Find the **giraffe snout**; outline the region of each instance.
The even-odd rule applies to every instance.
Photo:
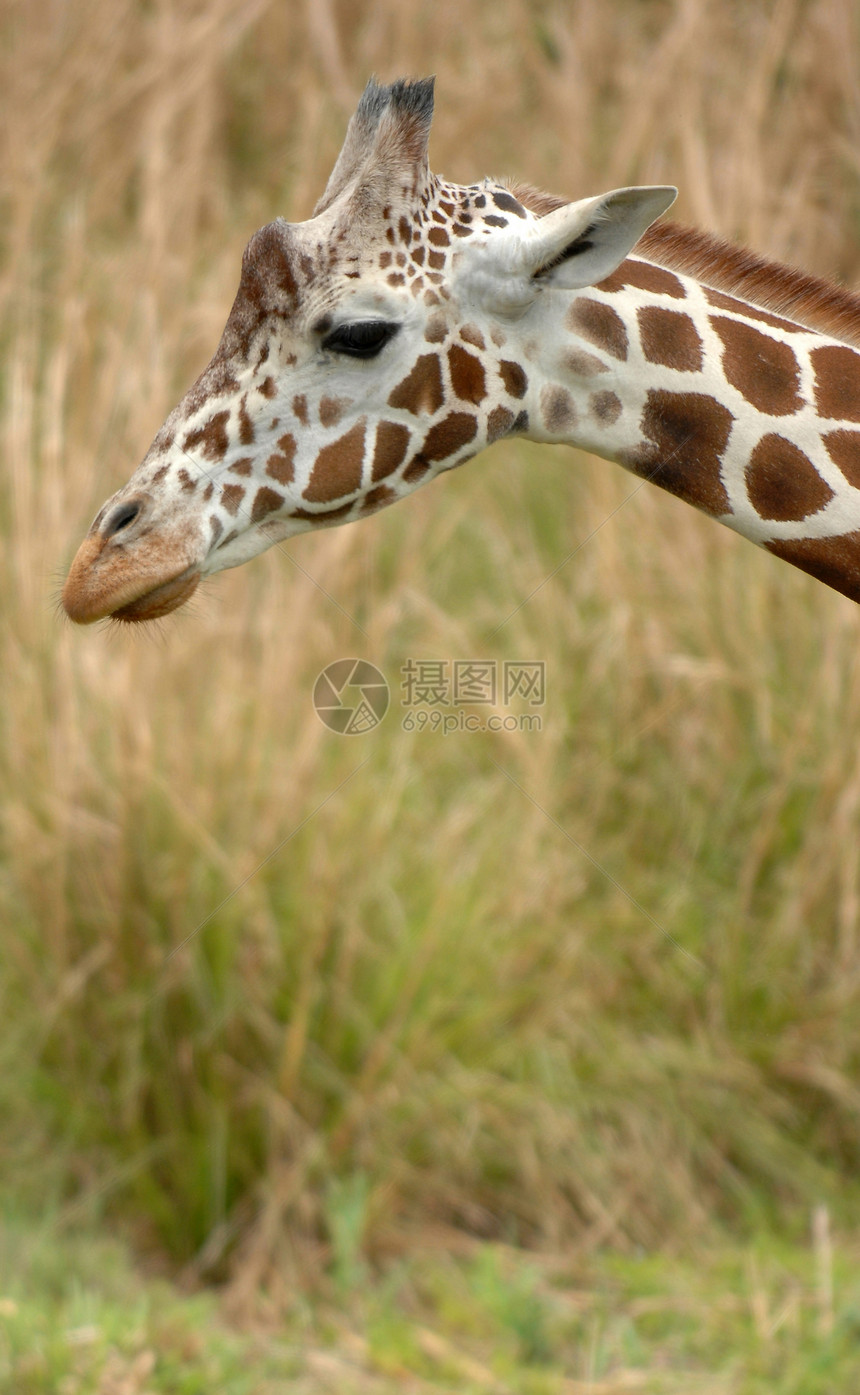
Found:
[[[158,527],[153,519],[154,503],[148,494],[138,494],[108,506],[98,515],[72,562],[62,593],[62,606],[71,620],[84,625],[109,617],[128,622],[159,618],[182,605],[193,594],[200,580],[200,559],[195,530],[187,526]]]

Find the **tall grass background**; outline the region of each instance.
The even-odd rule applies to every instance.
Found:
[[[532,1246],[690,1247],[727,1228],[805,1230],[814,1206],[828,1204],[837,1227],[857,1224],[860,1155],[860,616],[853,605],[616,468],[574,452],[509,443],[362,526],[302,538],[210,583],[190,608],[151,631],[73,630],[56,612],[61,576],[97,507],[130,474],[168,411],[216,347],[248,235],[273,216],[309,217],[365,78],[438,73],[432,167],[454,180],[509,173],[574,198],[638,180],[679,184],[678,216],[825,275],[860,283],[860,38],[852,0],[457,1],[213,0],[5,0],[0,13],[2,468],[0,475],[0,831],[0,1183],[8,1204],[53,1211],[59,1221],[104,1214],[145,1252],[190,1278],[227,1280],[238,1304],[265,1290],[277,1304],[351,1255],[356,1275],[418,1244],[456,1248],[481,1235]],[[402,730],[397,686],[407,658],[544,660],[548,684],[542,731],[442,735]],[[393,683],[387,721],[367,737],[337,738],[311,707],[312,682],[327,662],[354,653],[377,663]]]

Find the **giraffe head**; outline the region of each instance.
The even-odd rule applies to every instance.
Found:
[[[311,220],[293,225],[279,219],[254,234],[244,253],[240,283],[220,344],[210,364],[168,418],[133,477],[100,510],[73,563],[62,595],[67,614],[81,624],[107,617],[135,622],[161,617],[188,600],[203,577],[238,564],[298,532],[358,519],[393,502],[506,434],[528,431],[531,394],[521,343],[540,334],[542,298],[555,289],[585,287],[609,275],[674,196],[674,189],[628,189],[554,208],[540,217],[497,181],[455,187],[430,174],[427,155],[434,85],[431,80],[368,86],[348,127],[345,144]]]

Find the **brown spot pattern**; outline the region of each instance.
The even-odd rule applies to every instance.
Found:
[[[477,419],[468,413],[452,413],[431,428],[426,437],[418,457],[427,461],[438,462],[446,459],[474,439],[477,432]]]
[[[846,346],[831,346],[825,345],[812,350],[810,355],[815,375],[815,400],[820,415],[829,419],[860,421],[860,353]]]
[[[396,498],[396,491],[385,485],[379,485],[368,493],[362,505],[362,512],[370,512],[375,510]]]
[[[293,411],[296,417],[303,426],[307,426],[309,423],[306,395],[300,394],[293,398],[292,405]]]
[[[259,522],[269,514],[282,508],[284,501],[283,497],[275,491],[267,486],[262,486],[256,493],[251,513],[251,521],[253,525]]]
[[[650,390],[642,416],[641,429],[648,442],[625,455],[624,462],[641,475],[696,506],[716,516],[730,513],[729,501],[720,477],[720,463],[728,441],[733,418],[729,410],[709,396],[692,393],[674,393],[663,390]]]
[[[245,493],[244,487],[236,484],[227,484],[222,487],[220,503],[230,515],[235,517],[237,513]]]
[[[592,394],[589,404],[590,411],[595,418],[604,425],[611,425],[617,420],[622,411],[622,403],[618,396],[612,391],[603,391]]]
[[[671,272],[651,263],[631,259],[624,262],[608,277],[598,284],[598,289],[610,292],[616,292],[628,286],[679,299],[685,299],[685,292],[682,282]]]
[[[361,484],[366,422],[364,416],[346,433],[336,441],[322,448],[317,456],[308,485],[304,492],[304,498],[311,502],[330,502],[350,493],[357,491]]]
[[[291,512],[290,517],[310,521],[323,521],[327,522],[347,516],[353,510],[353,502],[329,509],[314,511],[297,508]]]
[[[441,342],[445,339],[447,332],[447,325],[444,315],[440,313],[434,313],[428,320],[424,333],[425,341],[432,343],[437,343]]]
[[[429,414],[435,413],[442,404],[444,395],[440,362],[436,354],[427,354],[419,357],[409,374],[393,390],[388,400],[388,406],[408,411],[415,415],[425,412]]]
[[[808,457],[793,444],[778,434],[771,433],[764,436],[755,447],[746,468],[745,476],[748,495],[752,506],[763,520],[799,521],[817,512],[833,497],[833,492],[815,469]]]
[[[411,484],[416,482],[422,478],[430,468],[429,463],[420,456],[417,456],[410,464],[404,472],[403,477],[404,481]]]
[[[561,435],[572,428],[576,421],[576,410],[572,396],[566,388],[557,384],[546,384],[540,392],[540,408],[545,428],[550,434]]]
[[[227,409],[214,414],[204,426],[191,431],[185,436],[184,449],[188,451],[199,451],[202,456],[212,461],[220,461],[228,449],[229,441],[227,429],[230,413]]]
[[[647,360],[680,371],[701,371],[703,363],[703,348],[701,339],[691,319],[686,313],[656,306],[642,306],[637,312],[643,353]]]
[[[521,365],[513,361],[502,360],[499,366],[499,374],[509,395],[518,399],[524,397],[528,384],[527,376]]]
[[[468,324],[460,328],[460,336],[466,342],[483,351],[486,347],[484,337],[479,329],[475,325]]]
[[[514,213],[521,218],[526,218],[526,211],[520,202],[508,192],[496,190],[492,194],[493,201],[497,207],[505,211]]]
[[[253,459],[250,457],[243,457],[233,463],[228,467],[231,471],[241,476],[247,476],[251,474],[253,466]]]
[[[611,306],[579,296],[569,308],[566,321],[569,328],[619,360],[626,361],[628,350],[628,336],[623,320]]]
[[[332,427],[340,421],[346,409],[352,404],[351,399],[332,397],[325,395],[320,399],[319,414],[320,423],[324,427]]]
[[[402,424],[383,420],[377,425],[372,470],[372,480],[377,481],[385,478],[397,469],[405,457],[410,437],[409,429]]]
[[[598,357],[583,350],[571,349],[566,351],[563,357],[564,366],[574,375],[589,377],[609,371],[608,365],[604,364]]]
[[[824,434],[822,440],[829,454],[849,483],[856,488],[860,488],[860,432],[847,430],[838,430]]]
[[[796,356],[791,348],[747,324],[721,316],[710,316],[710,322],[721,338],[724,348],[722,363],[727,380],[758,410],[773,416],[792,415],[804,405],[799,392],[799,372]]]
[[[255,431],[253,422],[247,410],[246,403],[246,397],[243,396],[239,409],[239,440],[242,445],[249,445],[253,443],[255,438]]]
[[[767,550],[784,559],[856,602],[860,602],[860,532],[855,531],[838,537],[771,541],[764,544]]]
[[[293,436],[287,433],[278,440],[278,451],[269,457],[266,467],[266,473],[284,485],[290,484],[294,476],[294,460],[296,448],[296,442]]]
[[[502,406],[497,406],[487,416],[488,444],[508,434],[514,422],[514,413]]]
[[[258,390],[265,398],[270,399],[276,395],[276,385],[274,377],[268,376],[259,386]]]
[[[477,405],[486,397],[486,382],[484,368],[480,360],[459,345],[455,344],[449,349],[448,358],[452,386],[457,397]]]

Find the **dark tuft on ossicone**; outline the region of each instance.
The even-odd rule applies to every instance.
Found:
[[[390,106],[402,113],[413,117],[429,128],[433,116],[435,76],[413,81],[399,79],[390,85],[379,85],[374,77],[369,80],[357,108],[356,117],[371,129],[376,128],[384,111]]]

